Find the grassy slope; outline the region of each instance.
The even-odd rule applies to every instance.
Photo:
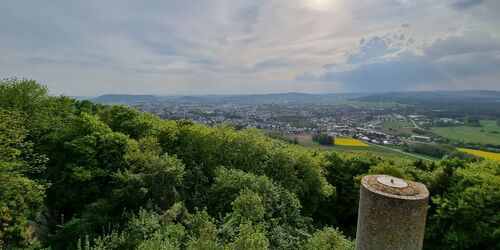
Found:
[[[496,121],[488,120],[481,120],[481,127],[464,126],[444,127],[431,127],[430,131],[444,137],[454,141],[462,140],[466,142],[496,144],[500,144],[500,127],[496,125]]]
[[[413,159],[421,159],[425,160],[434,161],[440,160],[441,159],[425,155],[413,153],[404,152],[400,146],[385,146],[381,145],[369,144],[372,145],[374,147],[384,148],[392,151],[397,152],[408,158]]]

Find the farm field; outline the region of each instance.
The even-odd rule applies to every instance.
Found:
[[[381,128],[382,132],[389,134],[397,135],[402,134],[411,134],[414,127],[412,123],[410,121],[406,120],[404,121],[385,121],[381,124]]]
[[[480,120],[481,127],[464,126],[442,127],[432,127],[430,131],[443,137],[449,139],[453,141],[461,141],[467,142],[489,144],[493,144],[500,145],[500,126],[497,126],[496,121],[490,120]]]
[[[471,154],[477,156],[484,158],[489,160],[500,161],[500,153],[489,152],[480,150],[469,149],[463,148],[457,148],[457,150]]]
[[[348,146],[363,147],[367,147],[370,146],[366,143],[360,140],[351,138],[335,138],[335,145],[340,146]]]

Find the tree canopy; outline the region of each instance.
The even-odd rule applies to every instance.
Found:
[[[48,95],[46,88],[29,79],[7,79],[0,82],[0,226],[0,246],[63,249],[348,249],[354,248],[360,178],[367,174],[388,174],[425,183],[431,193],[424,247],[430,249],[500,249],[500,203],[500,162],[448,159],[434,163],[378,157],[372,154],[324,152],[305,149],[267,136],[255,129],[236,130],[229,126],[208,127],[188,121],[170,121],[120,105],[108,106]]]

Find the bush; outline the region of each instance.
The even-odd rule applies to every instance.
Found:
[[[354,249],[354,242],[346,238],[336,229],[329,227],[327,227],[322,230],[315,233],[309,238],[307,242],[303,247],[303,249],[310,250],[325,250],[332,249],[345,250]]]
[[[317,141],[319,144],[324,145],[334,145],[334,143],[335,139],[333,137],[326,134],[316,134],[314,135],[313,136],[313,141]]]

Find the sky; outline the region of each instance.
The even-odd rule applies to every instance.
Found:
[[[47,86],[53,94],[88,96],[109,93],[176,95],[273,93],[293,92],[316,93],[487,89],[500,90],[500,0],[282,0],[276,1],[244,0],[150,0],[146,1],[110,0],[69,1],[65,0],[40,1],[36,0],[0,0],[0,78],[23,77],[34,79]]]

